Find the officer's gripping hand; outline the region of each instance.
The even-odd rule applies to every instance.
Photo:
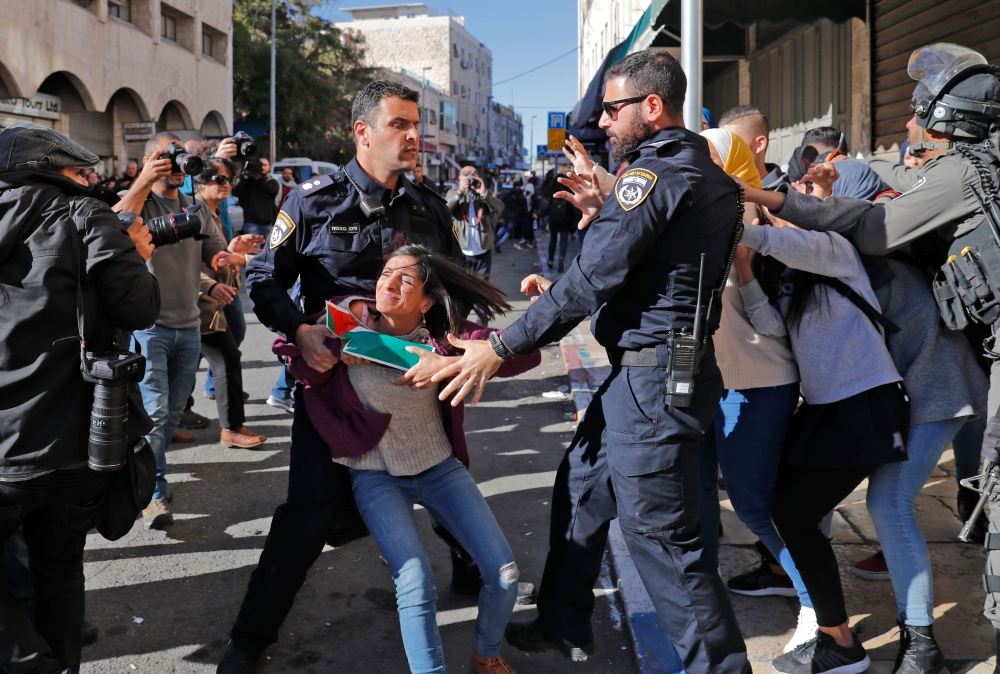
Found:
[[[810,167],[806,174],[802,179],[803,182],[811,182],[813,186],[812,194],[820,198],[824,198],[831,195],[833,190],[833,184],[839,177],[839,173],[832,162],[825,162]]]
[[[152,243],[152,237],[141,217],[136,217],[132,224],[127,230],[129,236],[132,240],[144,261],[148,260],[156,250],[155,246]]]
[[[449,333],[448,339],[455,348],[464,350],[464,354],[454,362],[432,376],[430,381],[437,383],[449,378],[453,378],[439,395],[439,400],[444,401],[454,393],[451,405],[455,407],[475,388],[475,393],[471,403],[474,407],[481,397],[486,383],[497,371],[504,362],[495,352],[488,340],[462,340]]]
[[[529,296],[532,303],[536,301],[541,294],[547,291],[553,282],[538,274],[532,274],[522,280],[520,286],[520,291]]]
[[[586,179],[570,171],[565,177],[557,178],[558,182],[565,187],[569,188],[570,192],[561,191],[555,193],[553,197],[564,199],[581,211],[582,217],[578,225],[578,229],[585,229],[588,224],[597,217],[604,204],[606,197],[601,191],[596,173],[591,172]]]
[[[221,268],[228,267],[238,267],[246,264],[246,259],[244,255],[231,253],[225,250],[222,250],[215,254],[211,262],[212,269],[217,271]]]
[[[412,389],[425,389],[437,386],[432,380],[433,375],[439,372],[445,367],[458,361],[459,357],[447,357],[431,351],[412,346],[408,346],[406,350],[419,356],[418,363],[405,372],[403,376],[393,382],[395,386],[408,386]]]
[[[324,325],[302,324],[297,330],[295,336],[295,343],[299,348],[308,366],[314,370],[321,373],[331,370],[338,360],[325,346],[325,340],[331,336],[330,330]]]

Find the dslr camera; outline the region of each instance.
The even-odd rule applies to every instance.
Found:
[[[245,131],[240,131],[231,138],[236,141],[237,147],[237,154],[232,157],[232,161],[237,162],[245,163],[251,159],[258,156],[258,149],[252,138]]]
[[[128,383],[141,381],[145,373],[146,359],[142,355],[129,352],[94,353],[85,351],[81,356],[81,370],[85,381],[95,384],[94,397],[91,413],[88,452],[88,464],[91,469],[97,471],[116,471],[124,466],[129,448],[127,428],[128,418]]]
[[[471,177],[469,183],[470,188],[474,190],[478,190],[482,188],[482,183],[480,179],[476,177]]]
[[[204,167],[204,163],[201,157],[187,153],[183,147],[177,143],[170,143],[156,159],[170,158],[171,162],[171,173],[182,173],[193,176],[202,172]]]
[[[157,247],[176,244],[185,239],[190,238],[197,240],[203,240],[210,237],[201,233],[201,220],[197,213],[202,208],[202,204],[195,204],[184,209],[181,213],[164,215],[144,221],[151,235],[153,245]],[[119,219],[126,228],[130,227],[138,216],[132,212],[119,213]]]

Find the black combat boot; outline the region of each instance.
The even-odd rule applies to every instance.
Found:
[[[260,652],[250,652],[238,648],[230,641],[226,651],[216,670],[217,674],[253,674],[260,656]]]
[[[945,670],[944,657],[933,636],[932,626],[910,626],[899,622],[900,634],[900,646],[892,674],[939,674]]]
[[[963,524],[967,522],[979,500],[980,494],[964,487],[959,487],[957,497],[957,505],[958,515]],[[970,534],[970,542],[980,545],[984,543],[986,534],[988,530],[988,521],[986,513],[982,512],[976,522]]]

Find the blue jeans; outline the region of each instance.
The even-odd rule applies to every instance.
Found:
[[[910,626],[927,626],[933,623],[933,588],[931,564],[926,544],[913,512],[915,500],[929,478],[942,454],[965,422],[965,417],[909,426],[908,461],[882,465],[870,476],[867,494],[867,506],[875,526],[890,573],[897,604],[899,618]]]
[[[287,400],[292,398],[292,392],[295,382],[287,367],[282,367],[278,377],[273,387],[269,394],[279,400]]]
[[[771,521],[771,513],[776,497],[775,487],[787,430],[799,396],[799,384],[793,383],[780,386],[725,391],[714,421],[715,438],[713,443],[726,484],[727,494],[738,517],[768,548],[792,580],[802,605],[812,609],[812,602],[790,555]],[[704,523],[706,542],[711,534],[717,537],[717,526],[710,532],[711,527]],[[718,509],[718,493],[713,493],[716,513]],[[702,465],[703,476],[710,469]]]
[[[982,414],[975,418],[967,420],[955,436],[952,442],[955,459],[956,482],[979,474],[982,463],[981,452],[987,420],[987,414]]]
[[[263,235],[265,238],[269,237],[273,223],[264,224],[249,222],[244,222],[242,233],[244,234]]]
[[[246,321],[241,297],[238,293],[234,298],[233,302],[223,307],[224,316],[231,332],[238,348],[243,343],[246,333]],[[205,393],[211,395],[215,395],[215,385],[211,365],[209,364],[207,368],[207,376],[205,386]],[[193,400],[189,400],[189,406],[193,405]]]
[[[201,351],[201,336],[196,328],[177,330],[155,325],[147,330],[134,332],[134,337],[139,344],[146,359],[146,373],[140,384],[145,409],[155,426],[146,437],[156,457],[156,485],[153,498],[166,498],[168,494],[168,485],[165,477],[167,468],[165,451],[184,411],[188,397],[193,388]]]
[[[403,643],[412,673],[445,672],[443,651],[436,621],[436,594],[433,576],[414,516],[413,505],[419,503],[469,551],[483,572],[473,646],[478,654],[485,657],[498,657],[503,633],[516,601],[518,570],[509,546],[492,512],[468,471],[456,458],[452,457],[416,476],[394,477],[383,471],[350,471],[353,490],[359,510],[391,569],[397,592],[397,603]]]

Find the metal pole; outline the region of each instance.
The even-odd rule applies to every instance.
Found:
[[[702,99],[702,38],[703,16],[703,0],[681,0],[681,66],[687,77],[687,86],[683,113],[685,126],[696,134],[701,132]]]
[[[426,163],[426,142],[424,138],[425,124],[425,114],[420,114],[421,156],[421,165],[425,174],[428,175],[428,167]],[[429,110],[426,107],[426,71],[433,68],[432,67],[422,67],[421,78],[422,76],[422,91],[421,98],[424,103],[424,111]]]
[[[537,159],[536,152],[536,147],[534,143],[534,120],[536,119],[537,115],[531,117],[531,141],[529,149],[529,168],[534,168],[534,163]]]
[[[277,0],[272,0],[271,29],[270,96],[270,119],[269,150],[270,162],[272,167],[276,161],[276,8]]]

